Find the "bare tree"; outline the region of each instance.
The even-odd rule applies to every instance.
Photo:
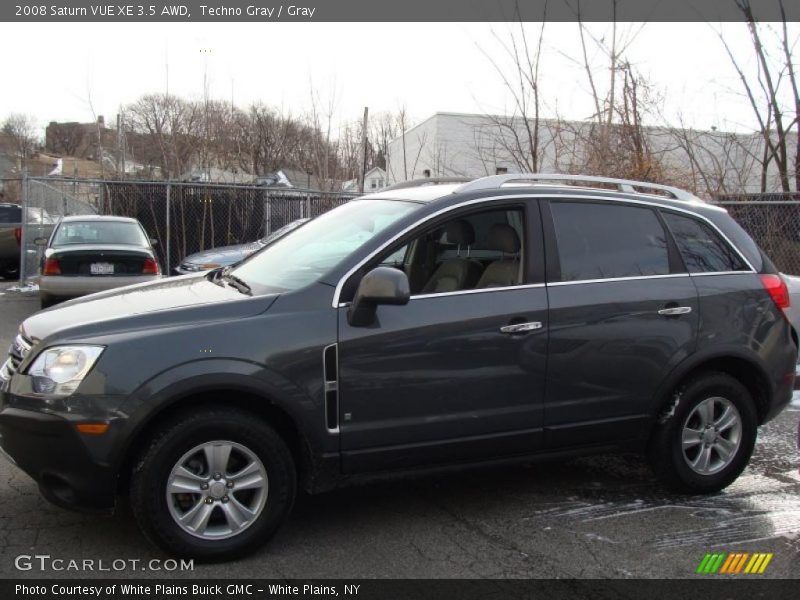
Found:
[[[400,126],[398,116],[390,112],[382,112],[371,117],[371,127],[369,133],[369,138],[374,154],[371,158],[371,166],[376,166],[385,170],[387,167],[387,158],[390,142],[400,134]]]
[[[494,127],[498,145],[516,164],[521,171],[537,172],[541,167],[542,153],[540,135],[541,129],[540,116],[542,104],[540,78],[540,69],[547,11],[547,2],[544,2],[542,21],[533,39],[529,39],[529,33],[519,14],[519,9],[517,5],[518,30],[510,30],[507,42],[494,31],[493,36],[499,43],[505,58],[510,60],[512,68],[507,70],[504,62],[499,62],[485,51],[481,49],[499,76],[510,97],[513,108],[509,116],[485,115]]]
[[[718,35],[739,78],[763,139],[764,148],[761,163],[761,192],[767,191],[770,166],[774,165],[783,192],[791,191],[793,179],[795,191],[800,188],[800,100],[795,63],[793,59],[793,50],[799,40],[790,38],[787,26],[783,0],[778,0],[783,18],[780,30],[758,23],[755,17],[749,0],[735,0],[746,21],[757,65],[756,75],[746,73],[721,31]],[[784,106],[783,95],[783,85],[788,79],[792,103]],[[794,157],[790,157],[790,138],[794,138],[795,148]]]
[[[127,121],[133,132],[139,134],[137,146],[139,160],[151,165],[157,165],[165,179],[174,178],[184,173],[193,163],[197,155],[198,147],[197,143],[202,134],[202,107],[195,103],[172,95],[162,94],[147,94],[126,108]]]
[[[15,150],[19,157],[23,168],[28,158],[30,158],[34,151],[40,144],[40,138],[35,119],[32,116],[20,113],[11,113],[4,121],[2,127],[2,132],[8,136],[13,142]]]

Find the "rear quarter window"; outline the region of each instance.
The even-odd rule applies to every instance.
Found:
[[[742,259],[721,236],[708,225],[696,219],[674,213],[664,212],[663,216],[674,238],[688,271],[692,273],[726,272],[748,270],[747,266]]]

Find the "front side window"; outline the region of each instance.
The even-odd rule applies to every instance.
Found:
[[[667,212],[663,212],[664,218],[673,236],[687,268],[690,273],[723,272],[747,270],[746,264],[720,236],[707,225],[695,219]]]
[[[524,282],[523,258],[524,254],[524,243],[523,210],[503,208],[464,214],[433,226],[409,240],[399,248],[390,250],[378,259],[376,264],[397,268],[404,271],[408,277],[412,295],[434,294],[519,285]]]
[[[363,200],[350,202],[325,213],[278,239],[259,252],[252,255],[231,272],[250,285],[281,292],[297,290],[315,281],[386,228],[419,207],[416,203],[388,200]]]
[[[117,244],[141,246],[148,246],[149,242],[142,229],[138,223],[125,221],[69,221],[61,224],[58,228],[53,241],[54,247],[79,244]]]
[[[669,257],[665,232],[655,212],[649,208],[600,203],[552,201],[550,205],[558,247],[562,281],[574,281],[643,276],[665,275],[670,273]]]

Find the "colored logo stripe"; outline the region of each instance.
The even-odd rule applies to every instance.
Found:
[[[766,568],[767,564],[771,561],[773,554],[760,553],[758,554],[754,554],[751,560],[745,569],[744,573],[757,574],[763,573]]]
[[[737,554],[729,554],[722,567],[720,570],[720,573],[728,573],[732,572],[731,569],[732,565],[736,563],[738,556]]]
[[[712,574],[717,572],[726,556],[726,553],[716,553],[712,554],[706,554],[696,572],[699,573]]]
[[[740,574],[744,568],[743,574],[763,574],[773,557],[773,553],[756,553],[752,554],[748,553],[707,553],[696,570],[697,574]]]

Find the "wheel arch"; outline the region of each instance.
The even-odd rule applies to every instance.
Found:
[[[685,382],[703,372],[722,372],[732,377],[745,386],[754,401],[759,424],[763,423],[768,413],[774,392],[772,384],[766,370],[756,356],[740,351],[726,351],[695,356],[692,360],[687,360],[674,370],[660,386],[657,394],[656,411],[654,415],[656,424],[669,415],[674,405],[674,393]]]
[[[284,404],[262,390],[236,382],[221,382],[214,384],[187,388],[161,399],[156,408],[138,422],[120,451],[116,462],[118,478],[117,492],[123,492],[127,490],[135,462],[148,442],[152,437],[157,426],[189,410],[200,410],[207,406],[219,406],[235,408],[249,412],[273,426],[286,443],[296,462],[299,484],[307,488],[311,487],[317,468],[312,440],[298,418],[285,408]]]

